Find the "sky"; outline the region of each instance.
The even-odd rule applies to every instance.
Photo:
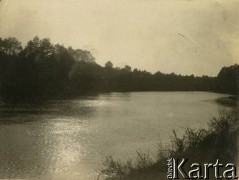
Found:
[[[39,38],[49,37],[53,43],[57,43],[82,49],[90,50],[96,58],[96,62],[103,66],[107,61],[111,61],[115,67],[123,67],[128,64],[133,68],[149,71],[153,73],[159,71],[165,73],[169,73],[173,72],[178,74],[189,75],[193,74],[198,76],[203,75],[216,76],[223,66],[228,66],[239,63],[239,0],[130,0],[0,0],[0,37],[15,37],[24,44],[38,34]]]

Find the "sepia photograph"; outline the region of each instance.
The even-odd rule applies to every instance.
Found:
[[[0,179],[21,180],[154,180],[181,179],[239,179],[239,156],[238,152],[239,140],[239,0],[86,0],[0,0]]]

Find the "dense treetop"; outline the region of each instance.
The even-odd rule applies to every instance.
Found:
[[[36,37],[31,40],[23,47],[19,41],[15,38],[10,37],[4,39],[0,38],[0,98],[6,102],[27,101],[37,101],[45,99],[61,97],[67,97],[74,95],[89,93],[117,91],[212,91],[224,93],[237,94],[239,87],[239,65],[235,65],[222,68],[217,77],[207,77],[209,76],[196,77],[193,75],[187,76],[177,75],[173,73],[169,74],[165,74],[161,72],[157,72],[153,74],[149,72],[136,69],[132,69],[128,64],[123,68],[114,68],[113,63],[109,61],[105,63],[105,67],[96,64],[94,56],[88,50],[74,49],[70,47],[67,48],[60,44],[53,45],[48,38],[41,39]]]

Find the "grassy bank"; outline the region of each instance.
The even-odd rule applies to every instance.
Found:
[[[113,180],[118,179],[131,180],[143,180],[166,179],[167,173],[167,158],[188,158],[188,165],[196,162],[200,164],[207,163],[215,163],[218,158],[221,163],[237,163],[237,149],[238,128],[239,116],[238,111],[236,109],[230,112],[220,112],[220,117],[211,119],[208,125],[208,129],[203,129],[197,130],[189,128],[186,129],[184,134],[182,137],[178,137],[175,131],[173,131],[172,141],[169,145],[164,147],[161,145],[157,148],[157,152],[153,153],[149,153],[137,152],[137,159],[133,161],[130,159],[123,163],[121,160],[116,160],[111,157],[107,157],[103,162],[104,167],[102,173],[108,177],[105,179]]]

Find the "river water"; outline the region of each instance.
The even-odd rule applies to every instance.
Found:
[[[204,92],[134,92],[130,93],[108,93],[95,96],[86,96],[71,100],[66,100],[50,101],[40,105],[26,105],[9,106],[1,105],[0,110],[0,178],[19,178],[42,179],[74,179],[81,180],[90,179],[95,180],[101,167],[101,161],[107,156],[111,155],[116,158],[125,159],[134,157],[137,150],[145,151],[149,150],[153,151],[159,142],[166,144],[170,143],[170,138],[174,128],[180,136],[186,127],[199,128],[207,128],[208,121],[214,116],[218,116],[221,105],[216,103],[216,99],[229,96],[227,95]]]

